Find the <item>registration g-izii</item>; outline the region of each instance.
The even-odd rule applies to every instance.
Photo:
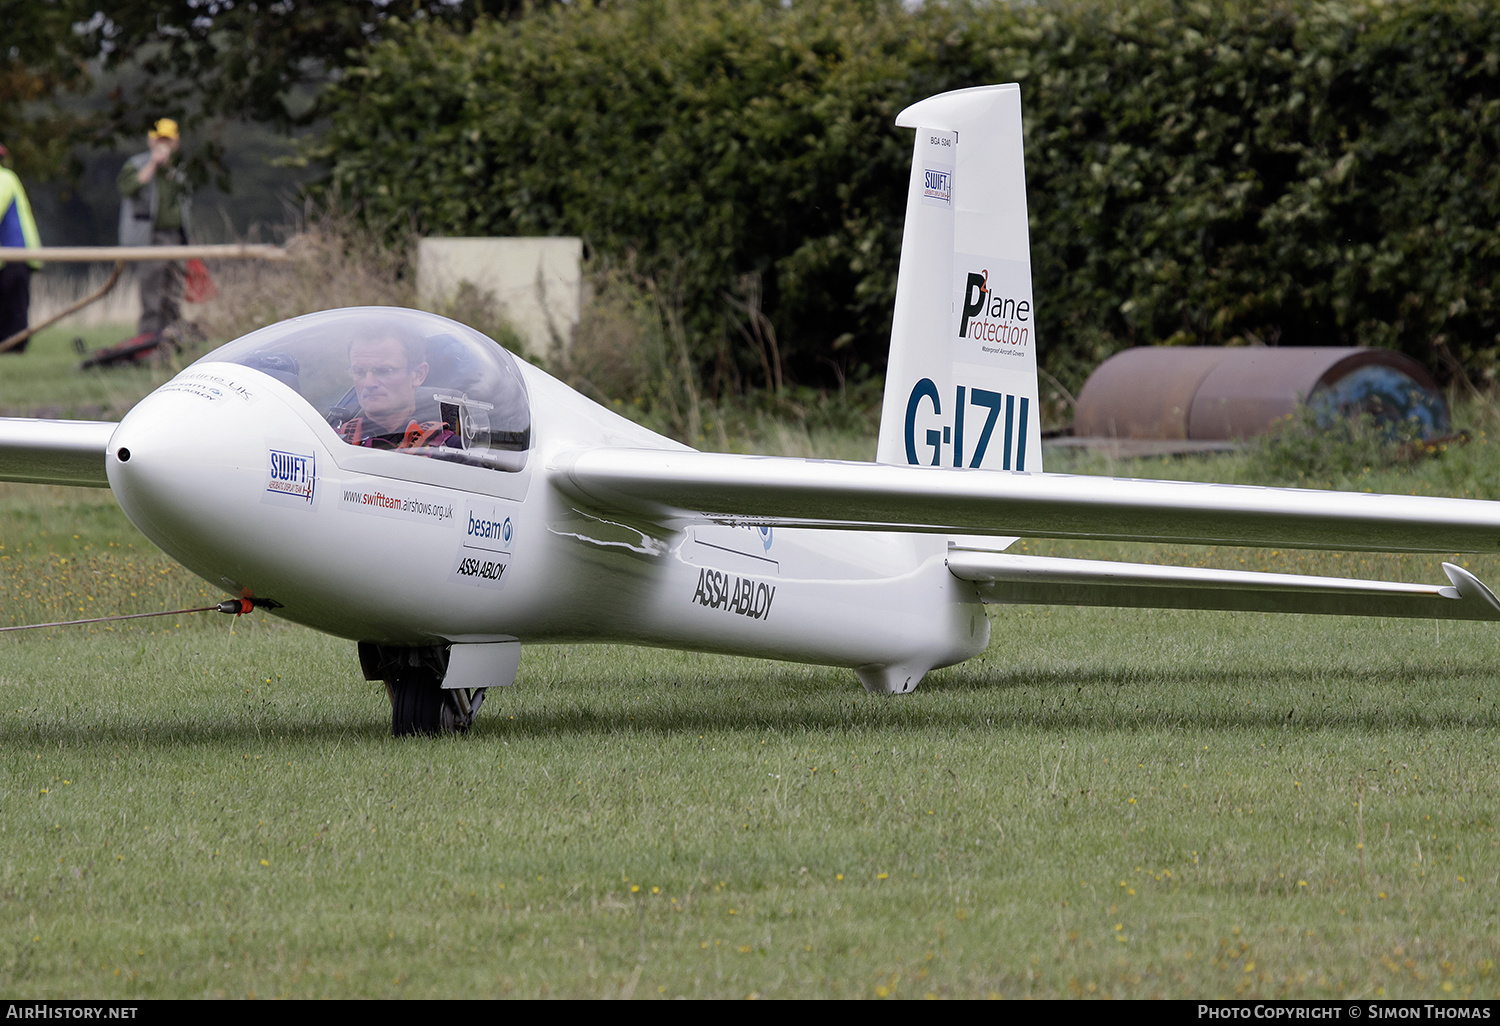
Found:
[[[1018,535],[1426,552],[1500,549],[1500,503],[1042,474],[1033,299],[1018,87],[992,86],[938,95],[903,111],[897,123],[916,130],[886,388],[875,463],[839,462],[694,452],[583,397],[473,329],[431,314],[383,307],[328,311],[266,327],[210,353],[142,401],[119,423],[0,420],[0,478],[111,486],[128,516],[155,543],[211,584],[285,619],[351,640],[366,678],[385,682],[397,733],[464,729],[488,690],[514,681],[523,643],[598,641],[674,647],[849,667],[871,692],[910,692],[929,670],[975,656],[989,642],[984,603],[1063,603],[1500,620],[1497,598],[1464,569],[1443,563],[1440,585],[1354,580],[1010,555],[1006,547]]]

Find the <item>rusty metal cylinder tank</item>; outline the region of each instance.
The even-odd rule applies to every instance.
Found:
[[[1094,371],[1078,397],[1073,430],[1074,436],[1126,439],[1234,440],[1258,436],[1306,402],[1327,415],[1367,412],[1383,422],[1403,422],[1424,438],[1438,437],[1449,432],[1448,407],[1434,380],[1415,360],[1394,351],[1360,347],[1161,347],[1132,348],[1109,358]]]

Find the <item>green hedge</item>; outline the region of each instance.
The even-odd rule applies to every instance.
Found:
[[[1056,320],[1039,331],[1070,378],[1124,345],[1158,343],[1375,344],[1401,349],[1442,372],[1461,359],[1472,373],[1493,376],[1500,320],[1494,287],[1500,260],[1500,8],[1492,3],[1347,1],[1330,3],[1148,5],[1098,16],[1067,12],[1037,17],[1038,47],[1011,67],[1030,88],[1033,240],[1040,310]]]
[[[639,0],[615,4],[553,6],[508,24],[481,22],[465,37],[419,24],[377,48],[332,97],[337,114],[315,153],[331,162],[327,184],[376,221],[447,235],[582,234],[597,253],[632,265],[681,299],[704,368],[727,361],[743,382],[764,384],[761,354],[735,329],[757,289],[790,378],[813,383],[840,371],[853,377],[883,367],[912,138],[891,123],[903,105],[948,88],[1013,80],[1022,84],[1042,362],[1070,385],[1117,348],[1148,343],[1380,344],[1402,349],[1433,367],[1493,376],[1500,340],[1495,278],[1500,256],[1500,5],[1456,0],[1177,3],[1151,0],[1122,9],[1096,3],[983,4],[807,3]]]

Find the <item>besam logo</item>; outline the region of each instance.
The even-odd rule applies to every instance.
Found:
[[[463,545],[468,548],[477,548],[499,553],[510,553],[514,527],[510,516],[495,507],[471,507],[468,511]]]

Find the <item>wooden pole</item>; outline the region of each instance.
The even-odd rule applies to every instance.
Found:
[[[126,262],[198,259],[202,260],[253,259],[276,261],[286,260],[291,258],[284,248],[268,244],[209,244],[203,245],[117,247],[0,247],[0,263],[11,261],[67,263],[114,262],[115,266],[113,273],[101,289],[41,324],[25,329],[0,342],[0,353],[6,352],[28,339],[35,333],[97,300],[109,292],[118,281]]]
[[[204,260],[255,259],[276,261],[290,259],[290,255],[283,247],[267,244],[216,244],[202,245],[115,247],[0,247],[0,262],[18,261],[33,261],[62,263],[111,262],[124,261],[128,262],[200,259]]]
[[[113,288],[120,278],[125,265],[124,261],[117,261],[111,275],[102,288],[74,304],[62,312],[37,325],[29,327],[0,342],[0,353],[6,352],[30,338],[34,334],[101,298]]]

